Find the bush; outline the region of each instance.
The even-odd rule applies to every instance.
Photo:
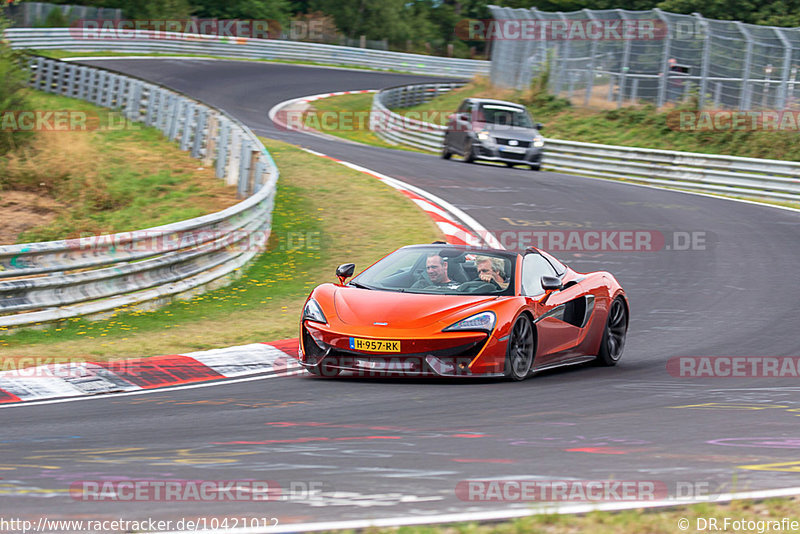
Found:
[[[56,8],[51,9],[47,15],[43,24],[43,27],[65,27],[69,26],[69,22],[68,18],[64,15],[59,7],[54,7]]]
[[[568,99],[554,95],[549,91],[551,64],[551,55],[548,56],[539,73],[532,78],[529,89],[520,99],[522,103],[534,109],[539,112],[557,112],[571,106],[571,102]]]
[[[0,114],[10,111],[25,109],[26,102],[25,90],[28,77],[27,72],[22,66],[23,55],[17,52],[5,41],[0,40]],[[0,155],[7,153],[10,149],[21,144],[32,135],[27,132],[20,132],[6,131],[0,126]],[[0,12],[0,34],[2,34],[9,25]]]

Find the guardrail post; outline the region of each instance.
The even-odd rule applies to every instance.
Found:
[[[105,97],[103,104],[104,107],[112,108],[116,99],[116,94],[118,90],[117,86],[120,78],[116,75],[112,74],[107,77],[107,87]]]
[[[171,92],[166,95],[166,101],[161,103],[155,123],[155,126],[163,133],[165,137],[169,137],[172,120],[172,112],[177,96]]]
[[[128,99],[125,114],[129,120],[136,122],[140,121],[141,115],[142,82],[132,79],[128,86]]]
[[[150,84],[148,84],[143,87],[147,90],[147,105],[145,115],[145,125],[152,126],[153,122],[153,118],[155,110],[155,102],[157,90],[156,87]]]
[[[243,198],[247,196],[251,152],[249,144],[243,141],[241,145],[238,173],[237,195],[239,198]]]
[[[257,170],[259,166],[259,160],[260,150],[254,150],[252,146],[250,146],[250,151],[248,163],[248,169],[247,192],[253,193],[257,191],[257,184],[256,182]]]
[[[45,82],[45,86],[44,91],[48,93],[53,93],[53,89],[52,84],[53,78],[54,62],[50,61],[46,62]]]
[[[241,164],[241,146],[242,142],[241,135],[238,130],[234,130],[231,124],[230,143],[228,149],[226,179],[226,185],[236,185],[239,177],[239,167]]]
[[[36,67],[34,80],[33,85],[35,90],[41,90],[41,82],[43,77],[44,71],[45,60],[42,56],[36,59]]]
[[[180,149],[184,151],[188,150],[189,142],[195,125],[194,116],[196,109],[196,104],[187,101],[185,116],[184,115],[182,138],[181,137]]]
[[[206,108],[199,108],[196,117],[196,125],[194,129],[194,134],[193,145],[191,153],[192,157],[196,159],[199,159],[204,141],[204,135],[206,130],[206,126],[208,111]]]
[[[176,98],[171,107],[170,112],[170,125],[167,133],[167,137],[172,140],[176,140],[179,134],[180,120],[181,114],[183,110],[184,100],[181,96]]]
[[[80,71],[78,66],[70,63],[70,70],[67,88],[67,95],[74,98],[77,93],[77,83],[78,75]]]
[[[221,123],[216,162],[216,176],[219,178],[226,178],[225,170],[228,162],[230,129],[230,123],[227,119],[221,118]]]
[[[214,159],[215,152],[219,127],[219,119],[217,114],[213,112],[209,112],[208,123],[208,127],[206,135],[206,148],[203,160],[203,165],[207,166],[211,165]]]
[[[84,66],[80,67],[81,75],[80,86],[79,91],[78,98],[82,100],[89,101],[89,98],[91,90],[91,86],[92,70],[94,70],[89,67]]]
[[[105,71],[99,71],[99,74],[97,78],[97,86],[93,102],[97,105],[102,106],[104,101],[105,94],[109,74]]]

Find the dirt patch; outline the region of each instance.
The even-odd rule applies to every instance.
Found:
[[[18,235],[25,231],[37,226],[48,223],[55,219],[60,207],[59,203],[47,195],[41,195],[33,192],[21,191],[0,191],[0,245],[11,244],[15,243]]]

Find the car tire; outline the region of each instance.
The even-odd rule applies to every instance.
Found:
[[[451,158],[452,154],[448,148],[446,144],[443,147],[440,155],[442,159],[447,160]]]
[[[535,164],[531,164],[529,165],[531,170],[534,171],[539,171],[541,168],[541,164],[537,164],[539,163]]]
[[[617,297],[612,301],[608,315],[596,361],[599,366],[612,366],[616,365],[622,355],[628,326],[628,312],[622,297]]]
[[[473,142],[471,139],[466,142],[464,152],[464,156],[463,161],[466,163],[474,163],[475,159],[473,148]]]
[[[527,315],[521,315],[514,324],[508,340],[504,369],[504,375],[506,379],[514,381],[519,381],[523,380],[530,374],[534,359],[535,345],[535,340],[533,326]]]

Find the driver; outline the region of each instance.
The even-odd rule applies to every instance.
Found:
[[[447,266],[447,261],[438,254],[429,254],[426,259],[426,272],[430,282],[423,279],[415,283],[411,288],[434,287],[438,288],[457,289],[460,285],[460,283],[449,278]]]
[[[485,256],[476,256],[475,263],[477,270],[478,278],[484,282],[496,284],[500,289],[506,289],[508,284],[503,275],[503,262],[500,258]]]

